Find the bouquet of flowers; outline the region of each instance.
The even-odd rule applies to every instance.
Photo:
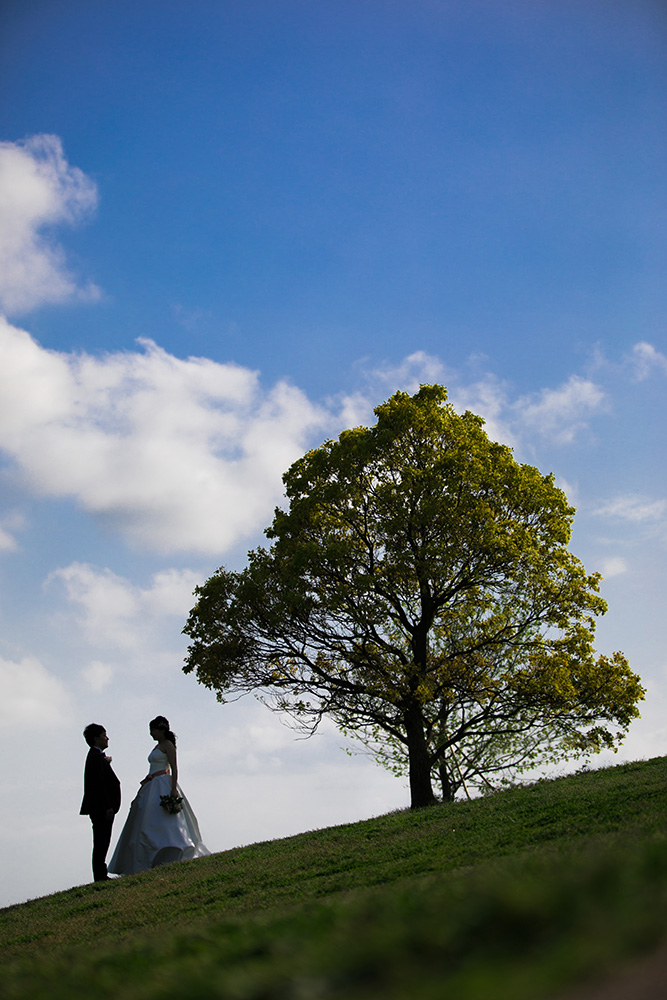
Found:
[[[160,795],[160,805],[168,814],[178,814],[182,809],[182,797],[173,795]]]

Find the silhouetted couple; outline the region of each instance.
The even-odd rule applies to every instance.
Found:
[[[84,737],[90,748],[86,761],[84,776],[84,796],[80,812],[91,817],[93,836],[92,864],[94,881],[109,880],[108,870],[115,874],[130,874],[146,870],[162,864],[205,856],[210,853],[202,842],[197,820],[177,781],[176,738],[164,716],[158,716],[149,723],[149,732],[157,744],[149,755],[149,772],[140,783],[139,792],[131,804],[128,816],[108,868],[106,862],[114,818],[120,807],[120,782],[111,767],[111,759],[105,753],[109,740],[104,727],[93,723],[85,728]]]

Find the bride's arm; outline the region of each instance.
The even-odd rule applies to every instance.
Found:
[[[171,772],[172,783],[171,794],[176,797],[177,794],[177,780],[178,776],[176,748],[171,741],[165,740],[161,747],[167,755]]]

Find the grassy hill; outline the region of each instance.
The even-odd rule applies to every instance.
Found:
[[[379,997],[388,1000],[535,1000],[556,994],[654,948],[667,934],[667,758],[658,758],[513,789],[482,799],[405,812],[238,849],[110,882],[87,885],[0,910],[0,997],[7,1000],[72,1000],[81,996],[130,1000],[368,1000]]]

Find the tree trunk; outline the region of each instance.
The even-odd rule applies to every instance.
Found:
[[[452,782],[446,765],[444,761],[440,762],[438,769],[441,785],[443,801],[453,801],[458,787]]]
[[[416,809],[431,805],[436,802],[431,783],[431,767],[427,744],[424,733],[422,714],[420,708],[411,708],[404,713],[404,721],[408,746],[409,764],[409,779],[411,799],[411,808]]]

